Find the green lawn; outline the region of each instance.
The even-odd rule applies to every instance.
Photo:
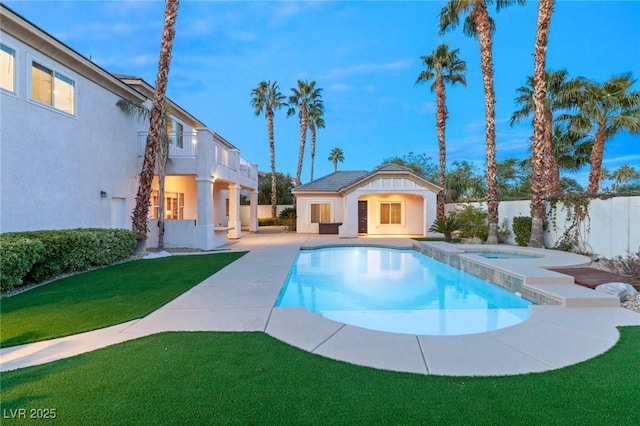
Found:
[[[476,424],[499,425],[640,425],[640,327],[622,327],[620,341],[608,352],[590,361],[551,372],[503,377],[442,377],[390,372],[351,365],[311,354],[278,341],[263,333],[162,333],[49,364],[3,373],[1,401],[5,416],[24,408],[27,415],[42,413],[31,409],[54,409],[58,424],[175,424],[202,425],[206,424],[275,425],[288,424],[457,425]],[[20,421],[6,420],[8,425]]]
[[[0,327],[0,346],[5,347],[54,338],[92,330],[140,318],[152,312],[245,254],[245,252],[227,252],[212,254],[181,256],[127,262],[65,278],[1,300],[0,308],[1,320]]]

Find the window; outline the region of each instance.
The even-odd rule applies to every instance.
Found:
[[[310,205],[311,223],[326,223],[331,222],[331,203],[313,203]]]
[[[15,93],[15,50],[8,47],[3,44],[0,44],[0,88],[12,93]]]
[[[402,203],[398,202],[388,202],[380,203],[380,224],[394,224],[394,225],[402,223]]]
[[[184,146],[183,134],[184,130],[183,125],[174,119],[167,119],[167,131],[169,138],[169,142],[179,148],[183,148]]]
[[[165,219],[184,219],[184,193],[177,193],[165,192],[164,209],[164,215]],[[151,198],[151,212],[150,210],[151,219],[158,219],[159,211],[159,198],[158,191],[153,190]]]
[[[59,110],[72,115],[74,114],[75,94],[75,82],[71,79],[32,60],[31,95],[32,99],[53,107]]]

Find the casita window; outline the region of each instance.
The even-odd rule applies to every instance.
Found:
[[[400,225],[402,222],[402,202],[380,202],[380,224],[391,225]]]
[[[310,206],[310,223],[327,223],[331,222],[331,203],[311,203]]]
[[[32,61],[31,90],[31,98],[36,101],[50,106],[56,109],[71,115],[75,115],[75,82],[71,79],[58,72],[51,69],[35,61]]]

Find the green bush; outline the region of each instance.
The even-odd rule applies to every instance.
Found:
[[[87,270],[92,267],[109,265],[119,260],[125,259],[132,254],[136,246],[136,237],[134,232],[120,229],[74,229],[72,230],[37,231],[10,233],[0,235],[3,245],[14,247],[17,242],[23,240],[29,240],[36,241],[43,247],[42,254],[33,261],[25,273],[19,277],[20,282],[24,279],[33,282],[40,282],[54,277],[60,274]],[[27,265],[29,258],[14,261],[21,265]],[[13,285],[19,285],[12,277]],[[2,283],[3,291],[5,286],[3,277]],[[19,248],[17,253],[22,253]],[[18,270],[23,270],[24,266]]]
[[[485,242],[488,237],[488,231],[487,212],[482,209],[469,205],[467,205],[461,209],[455,212],[455,217],[460,227],[461,234],[459,235],[463,238],[479,238]]]
[[[530,239],[532,222],[532,218],[527,216],[518,216],[513,218],[513,225],[512,225],[516,243],[520,246],[527,246]]]
[[[429,229],[430,232],[443,233],[446,242],[452,242],[452,233],[460,229],[460,227],[456,218],[455,215],[449,215],[447,216],[443,216],[435,220]]]
[[[0,292],[5,293],[10,291],[15,287],[23,284],[23,279],[28,273],[36,262],[40,261],[44,258],[45,248],[44,244],[38,240],[25,238],[20,238],[10,239],[0,238]]]

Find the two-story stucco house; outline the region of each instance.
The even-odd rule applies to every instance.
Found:
[[[87,227],[130,229],[148,123],[122,111],[116,104],[121,99],[150,107],[154,88],[137,77],[111,74],[5,6],[0,6],[0,232]],[[179,106],[168,100],[170,115],[166,126],[171,140],[164,201],[158,199],[156,178],[150,211],[148,247],[153,247],[157,240],[157,215],[159,202],[165,205],[165,246],[211,249],[241,236],[240,193],[248,194],[250,205],[249,231],[257,231],[257,166],[242,158],[238,149]]]

